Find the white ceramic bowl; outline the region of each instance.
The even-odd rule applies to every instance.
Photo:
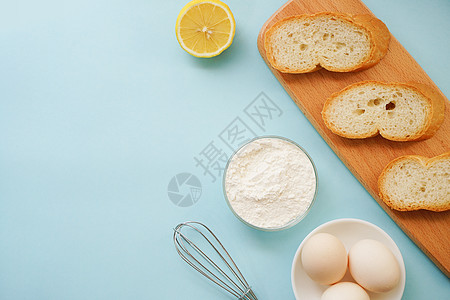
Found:
[[[371,239],[379,241],[392,251],[399,264],[401,273],[401,278],[399,284],[392,290],[386,293],[376,293],[368,292],[371,300],[400,300],[403,294],[406,276],[403,258],[399,249],[391,237],[380,228],[369,222],[358,219],[338,219],[323,224],[316,228],[306,236],[298,248],[293,260],[291,274],[291,279],[293,290],[296,300],[311,300],[320,299],[321,295],[329,286],[327,285],[321,285],[313,281],[304,271],[302,266],[300,253],[305,242],[313,235],[319,233],[328,233],[333,235],[340,239],[348,251],[353,244],[362,239]],[[355,282],[348,271],[342,281],[348,281]]]

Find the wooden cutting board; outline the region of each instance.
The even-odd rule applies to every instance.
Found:
[[[392,36],[387,55],[382,59],[380,63],[367,70],[353,73],[335,73],[324,70],[306,74],[283,74],[271,68],[273,73],[308,119],[342,161],[373,197],[398,225],[449,278],[450,274],[450,211],[437,213],[428,211],[402,212],[392,210],[385,205],[378,195],[377,179],[385,165],[393,159],[401,155],[416,154],[430,157],[450,151],[450,105],[448,99],[446,103],[445,120],[441,127],[433,137],[425,141],[411,142],[397,142],[385,140],[379,136],[362,140],[350,140],[335,135],[326,128],[321,117],[322,106],[327,97],[333,93],[342,89],[350,84],[364,80],[378,80],[388,82],[396,81],[401,82],[415,81],[431,85],[438,89],[434,83],[418,64],[396,39]],[[281,19],[292,15],[325,11],[333,11],[354,14],[373,14],[360,0],[291,0],[283,6],[263,25],[258,38],[258,47],[261,55],[268,65],[263,44],[265,31],[275,22]]]

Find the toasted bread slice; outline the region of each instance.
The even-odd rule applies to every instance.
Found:
[[[403,156],[393,160],[385,167],[378,179],[379,194],[381,198],[387,205],[393,209],[401,211],[409,211],[423,209],[433,211],[444,211],[450,209],[450,152],[448,152],[430,159],[422,156],[414,155]]]
[[[391,34],[383,22],[369,15],[357,15],[353,16],[339,13],[325,12],[310,15],[306,14],[289,17],[276,23],[266,31],[264,45],[267,58],[272,67],[284,73],[307,73],[317,70],[322,67],[330,71],[339,72],[345,72],[356,71],[368,68],[379,62],[387,52]]]
[[[338,92],[333,94],[326,100],[322,112],[322,117],[327,127],[333,132],[343,137],[357,139],[367,138],[380,134],[387,139],[397,141],[409,141],[430,138],[438,129],[444,120],[445,100],[437,91],[428,85],[417,83],[386,83],[375,81],[365,81],[353,84]]]

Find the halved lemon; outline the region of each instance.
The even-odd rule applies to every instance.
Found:
[[[217,0],[195,0],[188,3],[181,11],[178,16],[176,23],[176,34],[178,41],[182,48],[190,54],[197,57],[212,57],[220,54],[231,45],[235,32],[235,21],[230,9],[225,3]]]

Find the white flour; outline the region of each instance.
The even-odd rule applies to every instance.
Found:
[[[245,221],[255,226],[265,228],[274,228],[284,226],[305,212],[312,202],[316,187],[316,178],[313,166],[306,154],[294,144],[278,138],[263,138],[251,142],[236,153],[228,167],[225,179],[225,188],[228,199],[235,212]]]

